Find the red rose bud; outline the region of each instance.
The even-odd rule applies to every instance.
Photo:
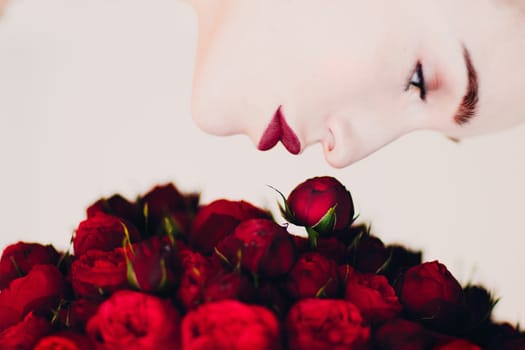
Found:
[[[464,339],[455,339],[439,346],[433,348],[433,350],[482,350],[482,348],[477,345],[470,342]]]
[[[250,278],[238,272],[234,272],[230,273],[226,273],[215,276],[208,281],[203,291],[203,296],[204,302],[209,302],[227,299],[234,299],[246,302],[252,301],[256,292],[255,288]]]
[[[60,301],[64,296],[66,291],[66,287],[64,278],[58,269],[53,265],[35,265],[26,276],[13,280],[8,287],[0,292],[0,331],[14,325],[18,322],[23,320],[24,316],[30,312],[40,315],[48,315],[51,310],[56,308]]]
[[[225,237],[231,234],[240,222],[248,219],[257,218],[263,218],[270,219],[271,217],[268,212],[256,207],[249,203],[244,201],[231,201],[224,199],[219,199],[199,209],[193,222],[190,235],[188,240],[190,245],[196,250],[206,254],[211,253],[219,241]]]
[[[347,349],[360,350],[369,349],[371,332],[361,315],[357,307],[348,301],[333,299],[304,299],[293,305],[286,318],[285,325],[289,349],[300,350],[316,350]]]
[[[25,318],[15,325],[0,332],[0,349],[5,349],[28,350],[32,350],[37,342],[51,331],[51,324],[44,318],[36,316],[32,313],[28,313]]]
[[[300,257],[292,268],[287,277],[286,288],[291,297],[295,299],[300,299],[316,297],[323,297],[330,298],[338,296],[339,292],[339,282],[337,266],[333,260],[327,258],[316,252],[307,252],[300,256]]]
[[[317,240],[317,246],[315,250],[322,255],[328,258],[332,259],[338,264],[343,264],[346,260],[347,249],[343,242],[334,237],[324,238],[322,237]],[[296,236],[292,236],[297,249],[298,253],[302,253],[312,250],[308,239],[303,237]]]
[[[97,312],[100,302],[98,301],[86,299],[79,299],[69,303],[61,306],[58,311],[58,315],[60,324],[66,329],[72,330],[76,330],[83,333],[88,320]]]
[[[394,319],[384,324],[374,332],[374,344],[376,349],[401,350],[413,350],[432,349],[436,341],[436,340],[432,333],[423,327],[421,324],[397,318],[399,319]]]
[[[49,245],[45,246],[37,243],[32,243],[18,242],[18,243],[7,246],[4,250],[0,259],[0,290],[8,287],[10,282],[16,278],[24,276],[37,264],[49,264],[56,265],[60,257],[58,253],[53,246]]]
[[[119,194],[115,194],[109,198],[102,198],[97,201],[87,208],[87,217],[90,218],[101,212],[107,214],[111,215],[132,223],[136,227],[141,227],[145,221],[140,206],[136,203],[130,202]]]
[[[292,239],[285,228],[268,219],[250,219],[244,221],[237,226],[233,234],[224,238],[216,247],[216,253],[234,267],[240,264],[240,267],[255,274],[261,274],[268,277],[276,277],[284,274],[288,272],[292,266],[295,260],[295,248]]]
[[[441,329],[453,329],[457,321],[457,315],[462,299],[462,288],[458,282],[447,269],[444,265],[436,261],[421,264],[413,267],[406,271],[397,287],[398,295],[402,304],[407,312],[413,317],[423,321],[429,325]]]
[[[234,300],[225,300],[217,302],[204,304],[195,310],[187,313],[182,322],[182,341],[185,349],[199,350],[216,349],[242,350],[246,349],[255,350],[277,350],[281,348],[280,341],[279,322],[273,313],[264,307],[244,304]]]
[[[133,349],[149,349],[164,350],[180,348],[180,318],[178,312],[169,300],[134,291],[119,291],[113,295],[100,306],[96,314],[89,321],[86,328],[86,333],[97,348],[110,350]]]
[[[136,289],[146,292],[160,292],[174,287],[178,281],[179,277],[179,273],[180,263],[173,247],[167,239],[156,236],[145,241],[126,247],[124,251],[126,255],[127,265],[127,274],[128,282]]]
[[[165,224],[165,218],[171,218],[175,213],[182,212],[191,212],[190,204],[193,206],[193,202],[189,203],[187,199],[178,190],[172,183],[155,187],[146,194],[140,201],[144,214],[146,222],[146,230],[149,235],[154,235],[161,232],[164,228]]]
[[[345,299],[356,305],[365,319],[372,324],[382,323],[391,319],[398,315],[403,310],[394,290],[390,285],[384,276],[372,274],[362,274],[355,272],[348,274],[345,293]]]
[[[422,251],[414,251],[402,246],[398,245],[388,245],[387,248],[389,255],[388,261],[385,268],[381,271],[383,275],[384,273],[391,283],[392,283],[405,271],[410,268],[417,265],[421,264],[422,260]]]
[[[110,251],[123,245],[126,241],[135,242],[140,241],[140,235],[137,229],[131,224],[117,217],[102,213],[98,214],[81,222],[76,231],[73,241],[73,245],[76,256],[80,256],[91,250]]]
[[[481,286],[468,286],[464,288],[463,293],[464,314],[462,318],[463,322],[463,328],[467,331],[472,331],[487,321],[490,320],[492,311],[497,302],[488,290]]]
[[[379,273],[387,267],[389,262],[390,252],[379,238],[368,234],[357,237],[356,240],[350,246],[348,250],[348,261],[359,271],[363,273]]]
[[[339,181],[332,177],[314,177],[298,185],[290,194],[286,202],[294,224],[303,226],[310,227],[322,234],[346,228],[351,224],[354,214],[354,209],[351,194]]]
[[[279,316],[284,316],[292,304],[292,301],[286,294],[278,284],[273,281],[265,281],[263,280],[256,290],[257,295],[257,299],[255,303],[263,305],[272,310]]]
[[[45,337],[41,339],[34,348],[34,350],[90,350],[94,348],[94,345],[86,335],[69,331],[63,331]]]
[[[204,286],[207,280],[213,276],[214,269],[209,261],[199,253],[188,250],[181,250],[180,254],[182,269],[181,281],[176,293],[176,300],[187,310],[193,309],[203,301],[204,295],[203,297]]]
[[[110,252],[95,250],[89,251],[73,262],[71,268],[70,277],[74,293],[79,298],[101,299],[117,290],[128,287],[127,274],[126,276],[127,269],[125,255],[121,247]]]

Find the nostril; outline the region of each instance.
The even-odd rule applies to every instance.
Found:
[[[326,151],[330,152],[334,149],[335,145],[335,138],[332,130],[330,129],[329,128],[327,134],[323,140],[323,147],[324,147]]]

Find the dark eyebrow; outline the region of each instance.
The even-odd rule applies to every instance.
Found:
[[[475,69],[471,60],[470,54],[467,48],[463,45],[463,53],[465,61],[467,73],[467,90],[462,100],[454,117],[455,123],[461,126],[466,124],[475,116],[476,108],[479,99],[478,94],[478,80],[477,73]]]

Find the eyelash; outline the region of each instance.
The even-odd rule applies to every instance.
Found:
[[[422,63],[418,62],[411,77],[407,87],[406,89],[408,90],[410,86],[414,86],[418,88],[420,91],[420,96],[421,100],[425,101],[426,97],[426,90],[425,81],[424,77]]]

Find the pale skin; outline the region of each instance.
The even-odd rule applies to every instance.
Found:
[[[501,130],[517,125],[525,120],[525,20],[524,1],[510,0],[332,0],[186,0],[196,11],[198,22],[198,40],[191,106],[193,119],[203,130],[216,135],[246,134],[259,149],[268,149],[280,140],[291,153],[300,153],[308,146],[320,143],[328,164],[340,168],[350,165],[409,132],[422,129],[435,130],[454,140]]]

